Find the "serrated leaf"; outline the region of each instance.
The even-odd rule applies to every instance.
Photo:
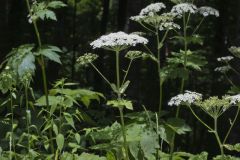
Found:
[[[130,110],[133,110],[133,106],[131,101],[122,99],[118,100],[113,100],[107,101],[107,105],[108,105],[119,108],[120,107],[124,107]]]
[[[44,47],[40,50],[39,50],[38,54],[40,54],[46,57],[50,60],[55,62],[61,64],[61,62],[60,57],[58,53],[59,53],[63,52],[57,47],[53,46],[46,46]]]
[[[51,8],[57,9],[60,8],[68,6],[67,5],[60,1],[50,1],[52,2],[48,3],[48,7]]]

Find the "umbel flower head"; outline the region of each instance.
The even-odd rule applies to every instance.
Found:
[[[171,99],[168,103],[169,106],[178,106],[183,104],[187,104],[190,105],[197,101],[202,99],[202,94],[196,92],[186,91],[185,92],[185,93],[177,95],[177,96],[171,98]]]
[[[222,67],[218,67],[214,69],[214,71],[222,73],[224,73],[228,72],[231,68],[228,66],[220,66]]]
[[[177,16],[178,17],[182,17],[184,13],[192,13],[192,14],[196,13],[197,9],[198,8],[194,5],[189,3],[181,3],[179,4],[178,4],[174,6],[173,7],[171,11],[171,12]]]
[[[229,48],[229,51],[235,56],[239,58],[240,58],[240,47],[233,46]]]
[[[84,55],[79,57],[77,60],[77,62],[81,65],[86,65],[90,63],[91,63],[98,58],[98,55],[90,53],[85,53]]]
[[[161,31],[166,30],[170,30],[175,29],[173,30],[177,29],[181,29],[180,25],[177,24],[173,22],[164,22],[166,23],[161,23],[159,29]]]
[[[161,11],[161,10],[166,8],[165,4],[164,4],[160,2],[158,3],[154,3],[149,5],[143,9],[141,11],[139,15],[140,16],[152,16],[156,13]]]
[[[205,17],[212,15],[213,16],[219,17],[219,11],[211,7],[205,6],[201,7],[198,9],[198,11],[199,13]]]
[[[148,54],[144,53],[145,52],[134,50],[136,51],[128,51],[126,55],[125,54],[125,58],[127,58],[131,60],[137,59],[140,58],[144,58],[148,56]]]
[[[225,57],[221,57],[217,58],[217,61],[222,62],[228,62],[232,60],[233,59],[235,58],[231,56],[227,56]]]
[[[135,34],[129,34],[122,32],[118,32],[114,33],[111,33],[107,35],[102,36],[96,40],[94,41],[90,44],[93,48],[94,49],[98,48],[102,48],[114,51],[120,51],[127,48],[131,46],[135,46],[138,44],[147,44],[148,42],[149,41],[145,38]]]
[[[153,20],[148,18],[152,18],[151,17],[155,19],[157,18],[156,15],[157,17],[157,12],[160,12],[161,10],[166,8],[165,4],[164,4],[160,2],[161,3],[155,3],[151,4],[144,8],[140,11],[139,15],[130,17],[131,20],[135,21],[140,22],[144,21],[145,23],[148,23],[145,21],[144,20],[150,21]]]
[[[236,105],[240,103],[240,94],[232,96],[229,96],[225,98],[230,100],[230,104],[232,105]]]
[[[231,107],[231,106],[228,99],[225,98],[227,97],[219,98],[215,96],[213,97],[211,97],[203,101],[200,101],[195,104],[202,109],[204,111],[210,116],[214,118],[217,118],[221,116],[225,111]]]

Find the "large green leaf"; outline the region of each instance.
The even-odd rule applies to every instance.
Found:
[[[56,140],[57,146],[60,151],[62,151],[64,144],[64,140],[65,142],[64,137],[62,134],[58,134],[56,138]]]
[[[83,153],[79,156],[78,160],[108,160],[104,157],[101,157],[97,155],[87,153]]]
[[[62,52],[58,47],[54,46],[45,46],[43,47],[35,54],[40,55],[40,54],[46,57],[50,60],[55,62],[61,64],[61,62],[60,57],[58,53],[62,53]]]
[[[186,134],[186,132],[190,132],[191,130],[191,129],[185,122],[185,120],[177,118],[169,118],[166,123],[167,128],[168,127],[175,132],[180,135],[182,134]]]

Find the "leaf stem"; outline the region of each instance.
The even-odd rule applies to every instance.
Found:
[[[223,144],[225,144],[227,140],[234,125],[235,124],[237,119],[240,112],[240,107],[238,106],[237,112],[232,123],[231,122],[230,127],[224,139]]]
[[[102,71],[99,71],[97,67],[92,63],[90,63],[91,65],[98,73],[106,82],[107,83],[108,83],[111,88],[111,84],[110,81],[100,72]]]
[[[133,60],[131,59],[128,66],[126,71],[121,85],[124,85],[125,82],[127,77],[132,64]]]

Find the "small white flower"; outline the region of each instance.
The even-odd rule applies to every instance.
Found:
[[[155,12],[156,13],[160,11],[165,8],[166,8],[165,4],[164,4],[160,2],[161,3],[154,3],[149,5],[143,9],[141,11],[139,15],[142,16],[153,16]]]
[[[164,22],[166,23],[161,23],[159,29],[161,31],[166,30],[179,29],[181,28],[180,25],[177,24],[173,22]]]
[[[93,48],[94,49],[99,48],[103,48],[111,50],[117,50],[115,49],[121,50],[126,48],[130,46],[135,46],[138,44],[147,44],[148,42],[149,41],[145,38],[135,34],[129,34],[122,32],[117,32],[115,33],[111,33],[107,35],[102,36],[98,39],[94,41],[90,44]]]
[[[227,62],[231,61],[234,57],[230,56],[225,56],[227,57],[221,57],[217,58],[217,61],[222,62]]]
[[[6,66],[5,69],[8,70],[11,68],[8,66]]]
[[[213,71],[224,73],[228,72],[231,68],[228,66],[224,66],[220,67],[215,68],[215,70]]]
[[[130,19],[134,21],[140,21],[145,20],[143,19],[147,17],[145,16],[138,15],[136,16],[131,16]]]
[[[188,3],[180,3],[182,4],[178,4],[174,6],[173,7],[171,11],[171,12],[179,17],[182,17],[184,13],[192,13],[192,14],[196,13],[197,7],[195,5]]]
[[[199,13],[205,17],[212,15],[218,17],[219,17],[219,11],[211,7],[205,6],[201,7],[198,9],[198,11]]]
[[[240,101],[240,94],[236,95],[227,97],[225,98],[230,99],[230,103],[231,105],[235,105],[239,103]]]
[[[172,98],[171,99],[168,103],[169,106],[175,106],[173,105],[178,106],[182,104],[182,103],[186,103],[190,105],[194,103],[195,101],[203,99],[202,98],[202,94],[195,92],[187,91],[186,90],[184,94],[180,94]]]

